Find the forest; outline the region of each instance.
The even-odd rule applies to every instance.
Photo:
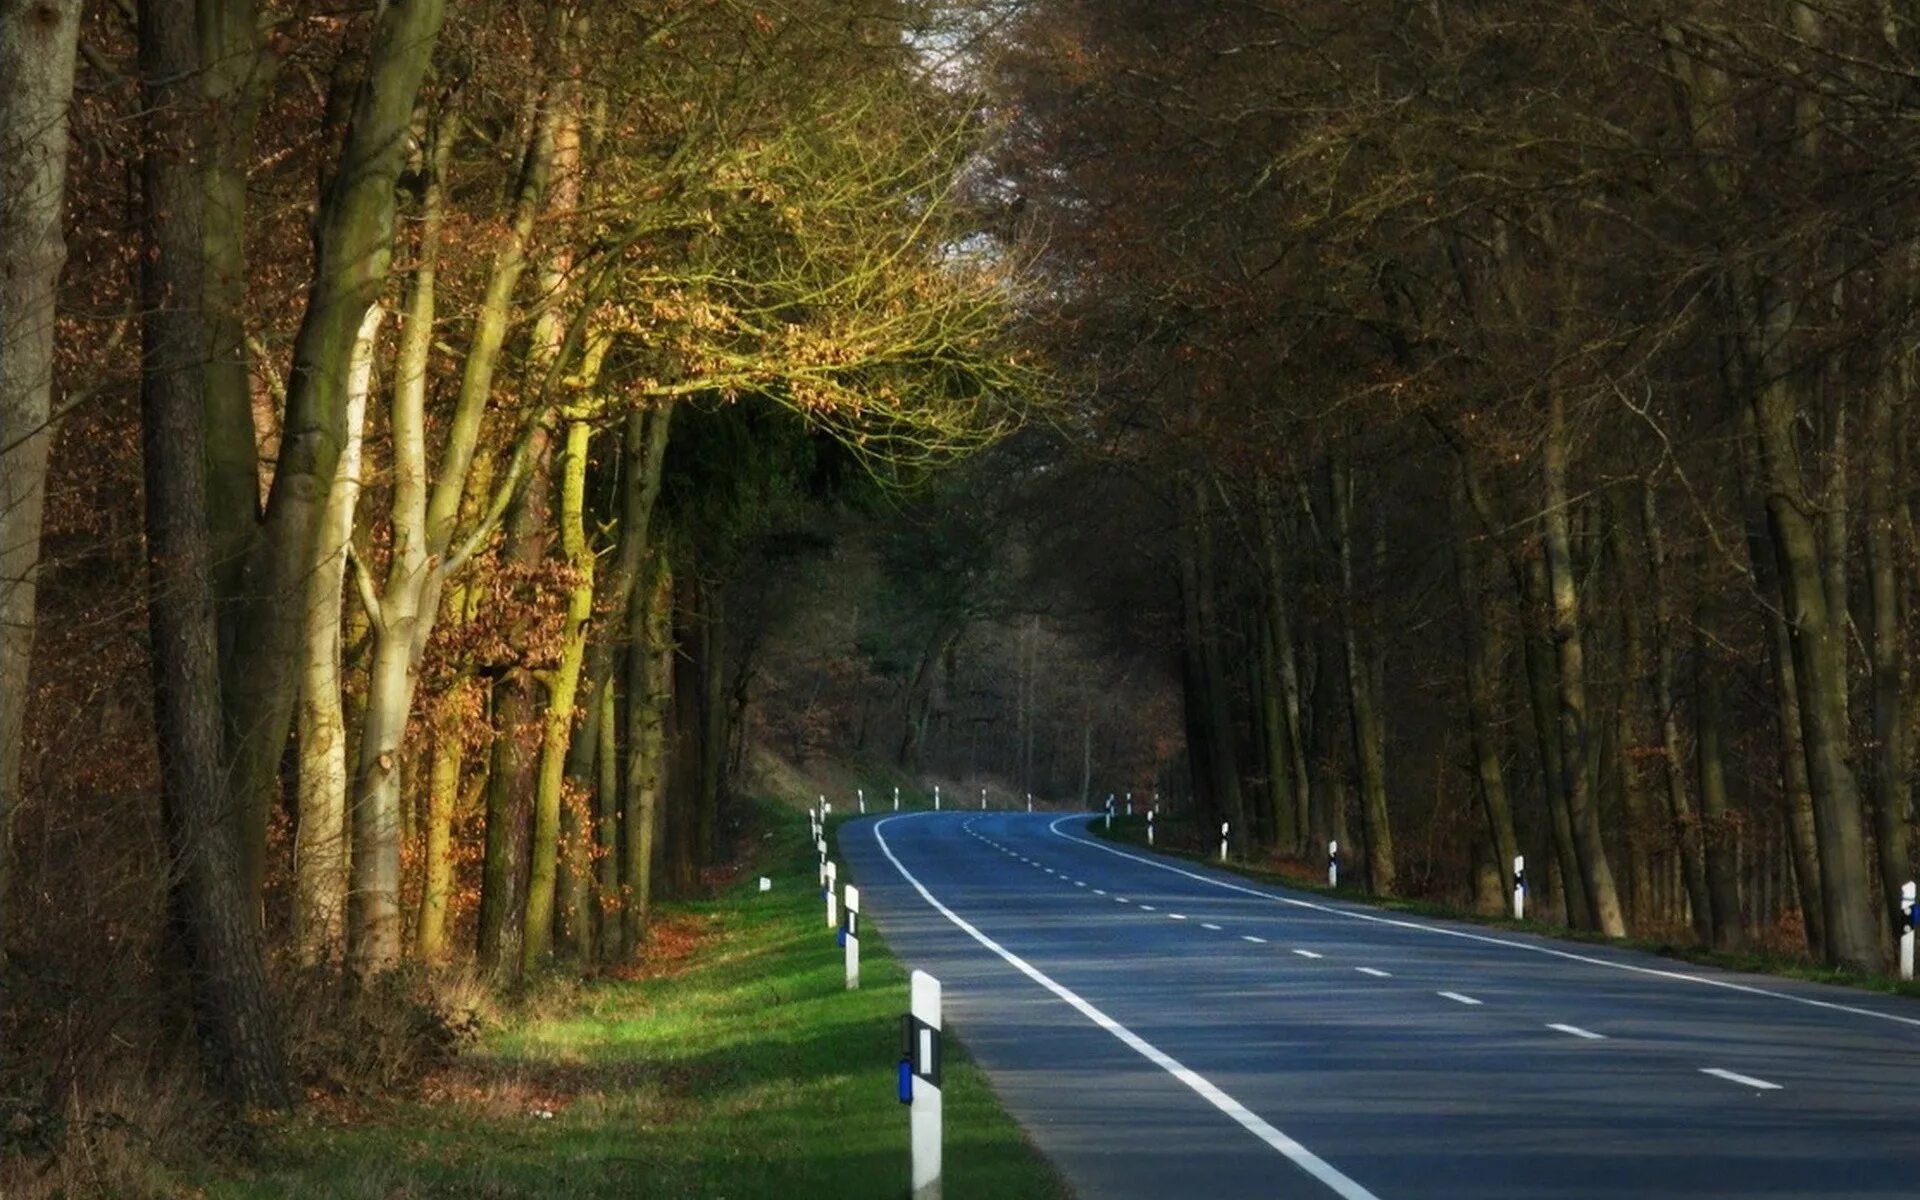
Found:
[[[1524,854],[1535,914],[1588,935],[1773,953],[1863,975],[1888,972],[1914,855],[1916,388],[1920,388],[1920,4],[1899,0],[643,0],[377,0],[0,0],[0,1183],[61,1153],[51,1112],[132,1108],[152,1089],[189,1088],[224,1125],[302,1105],[388,1005],[444,1031],[449,981],[499,995],[617,971],[647,950],[658,904],[708,890],[749,858],[760,804],[809,764],[879,764],[897,777],[1079,810],[1127,794],[1193,825],[1230,824],[1238,856],[1312,874],[1337,841],[1349,887],[1498,914]]]

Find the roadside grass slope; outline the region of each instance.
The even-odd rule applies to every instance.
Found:
[[[630,979],[597,981],[543,996],[489,1030],[420,1096],[347,1115],[311,1111],[271,1131],[253,1167],[210,1169],[191,1180],[192,1193],[222,1200],[503,1200],[528,1196],[580,1200],[646,1197],[897,1199],[908,1192],[907,1116],[895,1095],[900,1013],[906,1008],[906,973],[870,924],[863,929],[863,988],[845,992],[841,952],[826,927],[804,818],[788,805],[768,803],[755,810],[760,848],[745,877],[710,900],[669,906],[662,914],[655,957]],[[1069,1195],[1064,1184],[997,1101],[978,1067],[953,1045],[946,1065],[946,1194],[951,1197],[1043,1198]],[[770,893],[756,891],[762,872],[775,880]]]

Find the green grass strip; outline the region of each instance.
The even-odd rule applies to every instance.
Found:
[[[348,1120],[310,1112],[270,1131],[262,1159],[249,1169],[219,1168],[192,1181],[214,1200],[335,1200],[695,1197],[862,1200],[906,1196],[909,1180],[907,1111],[895,1098],[900,1014],[907,1008],[906,975],[870,922],[863,925],[863,989],[844,991],[842,952],[827,929],[803,814],[767,804],[759,811],[763,851],[745,878],[710,901],[673,905],[663,913],[667,927],[704,926],[701,945],[677,971],[633,982],[595,982],[487,1032],[428,1099],[395,1102]],[[945,1194],[955,1197],[1060,1198],[1069,1190],[994,1096],[982,1071],[951,1040],[945,1070]],[[775,881],[770,893],[756,891],[762,872]]]

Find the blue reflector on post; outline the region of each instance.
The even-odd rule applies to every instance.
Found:
[[[910,1059],[902,1058],[898,1065],[898,1099],[901,1104],[911,1104],[913,1097],[913,1071]]]

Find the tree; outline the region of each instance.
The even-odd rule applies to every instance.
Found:
[[[68,147],[68,105],[72,95],[81,12],[79,0],[12,0],[0,7],[0,261],[9,265],[0,272],[0,931],[4,931],[11,877],[12,816],[19,803],[23,761],[23,738],[29,690],[47,460],[52,437],[57,286],[66,255],[63,224]]]

